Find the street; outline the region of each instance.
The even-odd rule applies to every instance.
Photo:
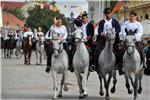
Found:
[[[2,69],[2,100],[51,100],[53,95],[53,85],[51,73],[49,74],[48,74],[44,71],[46,67],[46,59],[43,60],[43,65],[39,65],[37,66],[35,65],[36,61],[35,56],[35,52],[32,52],[31,63],[31,65],[24,65],[24,58],[17,59],[15,55],[13,55],[11,59],[4,59],[3,54],[2,52],[1,55],[1,59],[2,65],[1,63]],[[92,72],[89,77],[88,84],[87,82],[88,92],[88,97],[83,100],[105,100],[105,97],[99,95],[99,80],[97,74],[94,72]],[[119,76],[117,70],[117,79],[118,81],[116,87],[116,92],[113,94],[110,93],[110,100],[133,100],[133,94],[129,95],[126,88],[125,87],[125,81],[124,76]],[[59,98],[62,100],[78,100],[79,92],[78,86],[76,80],[75,74],[73,73],[69,73],[68,81],[69,83],[69,91],[65,92],[63,92],[63,98]],[[142,82],[143,90],[142,94],[138,95],[138,99],[136,100],[150,100],[150,76],[145,76],[144,74]],[[58,80],[62,79],[61,78],[59,74],[58,76]],[[112,83],[111,82],[110,89],[112,85]],[[104,91],[105,93],[105,88]]]

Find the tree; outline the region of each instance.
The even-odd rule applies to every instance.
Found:
[[[54,17],[58,16],[61,17],[64,25],[67,25],[67,21],[64,15],[58,12],[56,12],[52,11],[47,8],[45,8],[41,9],[40,6],[36,6],[32,9],[28,10],[29,15],[26,21],[27,26],[31,27],[31,29],[32,29],[36,28],[41,27],[43,32],[49,31],[48,30],[53,23],[53,21]]]
[[[5,12],[15,15],[17,18],[23,21],[25,21],[25,18],[23,12],[20,8],[17,8],[13,10],[11,9],[6,9],[8,8],[4,9]]]

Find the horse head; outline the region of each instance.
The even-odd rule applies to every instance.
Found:
[[[115,28],[107,30],[106,38],[106,42],[107,41],[112,44],[114,44],[116,35]]]
[[[82,30],[80,29],[76,29],[74,33],[75,42],[77,43],[82,42],[86,41],[84,40],[83,39],[84,36]]]
[[[135,51],[135,43],[136,39],[135,34],[137,30],[137,29],[133,31],[131,30],[128,31],[126,28],[125,31],[127,34],[126,38],[125,42],[126,40],[127,52],[129,54],[133,54]]]
[[[59,38],[59,34],[55,32],[52,32],[52,44],[54,52],[54,57],[57,57],[63,50],[63,43]]]
[[[42,44],[44,44],[45,39],[43,35],[39,35],[39,42]]]

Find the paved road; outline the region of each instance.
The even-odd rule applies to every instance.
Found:
[[[44,60],[44,64],[40,66],[36,66],[35,63],[35,53],[33,52],[32,58],[31,65],[27,66],[28,65],[23,65],[23,58],[17,60],[15,56],[12,57],[12,59],[5,59],[2,57],[1,56],[2,68],[2,100],[51,100],[53,94],[52,85],[52,78],[51,73],[49,74],[45,73],[44,71],[46,67],[46,60]],[[89,96],[84,100],[104,100],[104,97],[100,96],[99,95],[99,81],[96,73],[94,72],[90,74],[90,75],[88,83],[88,94]],[[124,76],[119,76],[117,75],[118,82],[116,88],[116,93],[114,94],[110,94],[110,100],[133,100],[133,93],[132,95],[128,95],[124,83]],[[62,100],[78,100],[78,94],[79,96],[78,89],[78,88],[75,76],[74,74],[70,73],[69,78],[69,80],[68,78],[70,84],[69,87],[69,91],[63,93],[63,98],[60,99]],[[150,100],[150,76],[144,76],[143,79],[143,90],[142,94],[138,96],[138,100]],[[60,81],[60,77],[59,75],[59,79]]]

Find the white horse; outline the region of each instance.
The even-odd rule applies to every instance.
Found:
[[[54,52],[52,56],[51,63],[52,66],[51,69],[53,81],[53,88],[54,92],[53,99],[56,99],[57,97],[58,86],[57,85],[57,74],[62,74],[61,86],[60,89],[58,97],[62,97],[62,89],[64,85],[64,91],[68,91],[67,83],[68,71],[68,64],[69,64],[68,60],[68,56],[66,52],[63,47],[63,42],[60,40],[56,38],[54,38],[58,36],[58,33],[56,36],[56,33],[51,33],[54,34],[55,34],[52,39],[52,44]]]
[[[16,52],[15,53],[18,59],[20,58],[18,57],[22,57],[23,51],[21,50],[22,48],[23,36],[20,32],[20,34],[19,38],[16,44]]]
[[[105,98],[108,99],[109,99],[109,86],[112,76],[113,78],[113,86],[111,90],[112,93],[116,92],[115,91],[115,86],[117,82],[116,75],[115,63],[116,61],[115,56],[113,52],[113,45],[115,41],[115,30],[113,29],[111,29],[107,31],[106,38],[105,48],[104,48],[99,56],[98,60],[99,68],[98,66],[99,70],[98,68],[99,71],[98,71],[100,82],[100,90],[99,94],[102,96],[104,95],[102,83],[102,77],[104,81],[104,85],[106,90],[106,94]],[[108,73],[108,79],[107,81],[106,76]]]
[[[79,98],[81,99],[87,96],[88,96],[87,91],[87,82],[89,71],[89,53],[84,43],[86,41],[83,39],[83,35],[82,30],[77,28],[74,33],[75,40],[76,46],[77,46],[76,51],[73,58],[73,65],[75,72],[75,73],[77,80],[79,88],[79,94],[80,92]],[[84,76],[82,79],[81,72],[84,72]]]
[[[45,37],[43,35],[39,35],[39,38],[36,44],[36,51],[35,49],[36,57],[36,65],[40,64],[41,66],[42,62],[42,56],[43,56],[45,51],[44,48],[44,43]]]
[[[130,80],[134,90],[134,100],[136,100],[137,96],[137,91],[139,94],[143,91],[142,90],[141,82],[144,69],[142,66],[144,65],[140,64],[141,62],[140,55],[136,48],[135,47],[135,41],[136,39],[133,31],[129,30],[131,31],[127,31],[126,29],[126,33],[128,34],[126,37],[126,44],[127,48],[123,57],[123,67],[125,74],[125,76],[126,84],[125,84],[129,94],[131,94],[133,92],[131,88],[130,90],[130,87],[129,78]],[[138,85],[139,83],[139,87]]]

